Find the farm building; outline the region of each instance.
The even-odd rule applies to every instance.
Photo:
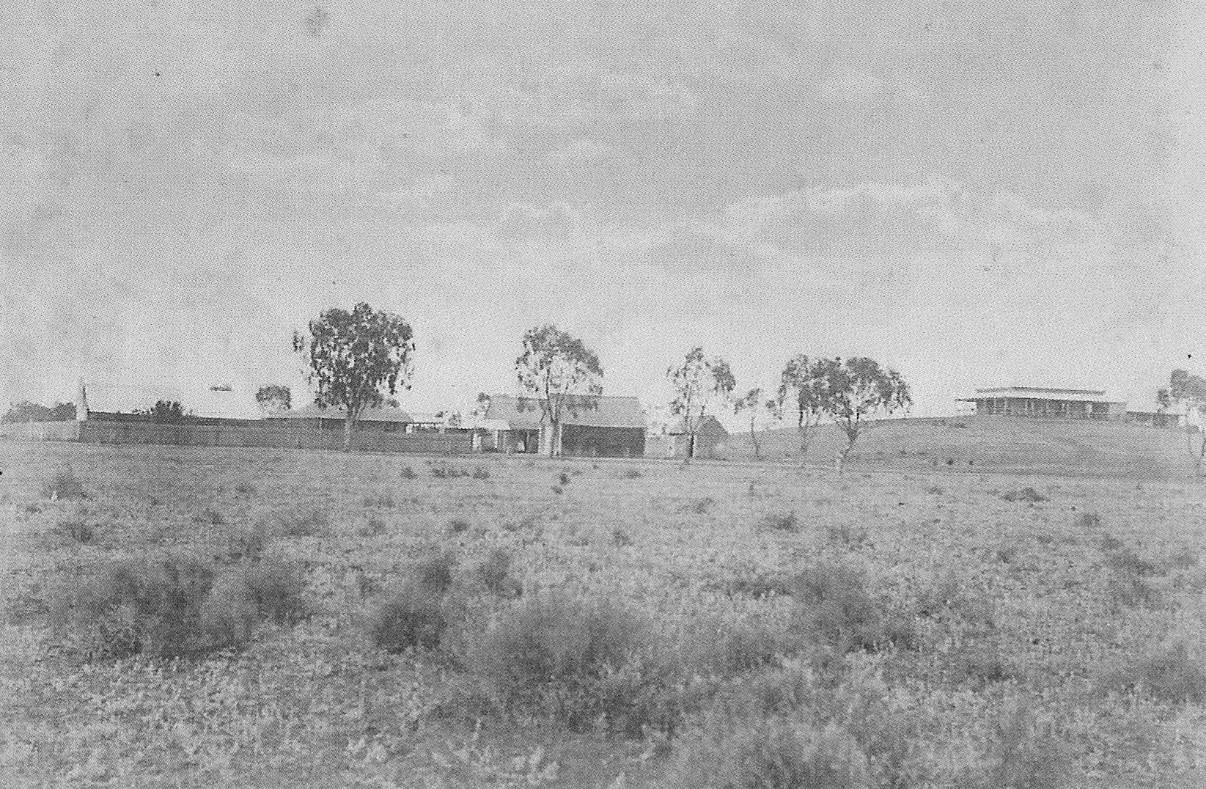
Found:
[[[976,415],[1074,419],[1088,419],[1120,421],[1126,417],[1126,403],[1108,399],[1104,390],[1089,390],[1012,386],[1006,387],[976,389],[974,396],[958,398],[956,402],[971,404]]]
[[[686,458],[690,452],[690,436],[682,419],[664,426],[663,432],[647,436],[647,457]],[[728,432],[715,416],[706,416],[696,431],[693,458],[712,458],[718,455],[729,436]]]
[[[635,397],[592,397],[581,407],[565,413],[561,424],[560,449],[563,455],[590,457],[642,457],[645,450],[645,418],[639,402]],[[477,424],[481,450],[532,454],[547,450],[552,435],[539,403],[535,398],[519,398],[507,395],[498,395],[490,398],[486,412]]]
[[[268,424],[304,425],[325,430],[342,430],[344,426],[344,411],[340,408],[322,408],[312,403],[303,407],[267,417],[264,421]],[[415,420],[403,409],[392,407],[366,409],[358,419],[356,430],[376,432],[412,432],[407,428],[415,424]]]

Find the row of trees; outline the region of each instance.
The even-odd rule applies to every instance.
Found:
[[[780,420],[794,414],[803,452],[808,451],[809,431],[826,417],[839,424],[848,440],[840,458],[844,461],[869,417],[907,409],[911,404],[910,390],[899,373],[863,357],[825,359],[798,355],[789,360],[782,372],[777,397],[766,398],[761,387],[751,388],[744,396],[735,398],[736,379],[727,360],[706,356],[701,346],[689,350],[682,363],[666,370],[673,391],[670,412],[681,419],[688,438],[688,459],[694,455],[697,433],[707,417],[719,411],[749,414],[756,455],[760,455],[755,426],[760,413]],[[331,307],[309,322],[307,333],[294,332],[293,349],[302,356],[317,405],[342,409],[345,419],[344,446],[349,449],[353,426],[365,409],[378,407],[401,388],[409,388],[415,347],[412,328],[403,318],[360,303],[351,312]],[[562,426],[566,418],[597,407],[604,372],[597,354],[580,339],[550,324],[526,330],[521,341],[522,350],[514,365],[521,393],[519,408],[539,411],[541,424],[547,424],[544,449],[551,457],[560,453]],[[262,389],[256,398],[262,403],[280,400],[281,392]]]
[[[707,358],[699,346],[689,352],[681,365],[668,369],[667,374],[675,393],[670,412],[682,418],[689,437],[688,458],[694,455],[696,435],[711,409],[732,408],[735,413],[747,415],[755,457],[762,457],[756,429],[761,416],[778,421],[794,417],[799,436],[802,457],[807,453],[811,430],[826,418],[837,424],[846,436],[846,443],[838,459],[840,467],[855,444],[868,418],[907,410],[912,404],[911,391],[900,373],[866,357],[812,359],[803,353],[788,360],[780,376],[780,384],[775,397],[769,397],[760,386],[751,388],[743,395],[734,398],[736,380],[727,361],[719,357]]]

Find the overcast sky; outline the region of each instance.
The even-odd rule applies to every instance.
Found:
[[[77,374],[119,408],[227,382],[244,391],[273,381],[300,385],[290,334],[325,307],[364,300],[410,319],[419,344],[412,390],[401,399],[416,411],[468,404],[478,391],[515,391],[513,364],[524,328],[550,321],[581,336],[602,356],[606,392],[664,402],[665,368],[696,344],[730,359],[740,387],[770,386],[791,354],[868,355],[899,369],[914,386],[918,413],[950,413],[953,397],[977,386],[1012,384],[1103,388],[1132,400],[1182,365],[1206,372],[1206,315],[1202,221],[1206,214],[1206,16],[1197,0],[1012,0],[1006,3],[900,0],[570,2],[566,0],[254,2],[244,0],[55,1],[6,4],[0,26],[0,401],[72,399]]]

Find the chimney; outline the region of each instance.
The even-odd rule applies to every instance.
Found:
[[[75,401],[76,417],[77,422],[83,422],[87,420],[88,416],[88,406],[84,382],[82,376],[78,380],[77,396]]]

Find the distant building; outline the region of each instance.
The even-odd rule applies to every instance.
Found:
[[[322,408],[312,403],[300,409],[294,409],[266,417],[263,421],[268,424],[278,423],[301,424],[322,429],[343,430],[345,418],[345,410],[337,407]],[[411,432],[408,427],[416,422],[411,415],[399,408],[388,407],[366,409],[357,419],[357,429],[361,431],[392,432]]]
[[[1065,389],[1013,386],[1008,387],[976,389],[974,396],[957,398],[956,404],[971,404],[976,415],[1071,419],[1087,419],[1120,421],[1126,418],[1126,402],[1108,400],[1104,390]]]
[[[593,457],[642,457],[645,450],[645,420],[639,401],[634,397],[591,397],[583,406],[564,412],[561,427],[561,455]],[[534,398],[519,398],[507,395],[491,396],[486,412],[477,423],[481,450],[533,454],[547,450],[551,435],[550,425],[543,417],[540,401]]]
[[[647,436],[646,443],[646,453],[647,457],[686,458],[690,453],[690,435],[684,422],[680,419],[665,425],[661,432]],[[696,430],[694,458],[716,458],[729,437],[729,433],[715,416],[706,416]]]

